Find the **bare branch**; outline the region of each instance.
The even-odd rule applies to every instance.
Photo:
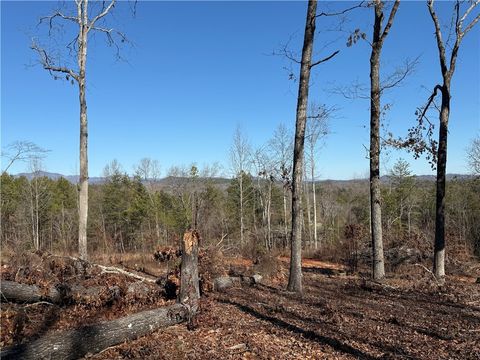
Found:
[[[341,51],[339,50],[337,50],[330,55],[318,61],[311,63],[310,68],[315,67],[313,66],[319,65],[319,64],[327,61],[331,59],[335,56]]]
[[[109,46],[115,46],[117,51],[117,57],[120,57],[120,48],[114,38],[112,34],[116,34],[120,39],[121,44],[122,43],[129,42],[125,34],[115,29],[111,28],[110,29],[106,28],[98,27],[95,26],[90,29],[92,30],[100,32],[105,33],[107,40]]]
[[[272,55],[277,56],[283,56],[287,58],[289,60],[295,63],[300,64],[301,64],[301,61],[296,57],[295,53],[288,49],[288,46],[291,39],[282,47],[279,52],[274,51],[273,50]]]
[[[321,13],[316,15],[315,18],[316,18],[323,16],[327,16],[325,17],[332,16],[336,16],[344,14],[348,12],[357,8],[365,7],[365,5],[366,1],[361,1],[360,3],[352,7],[346,9],[340,12],[333,13],[329,13],[321,12]]]
[[[27,141],[15,141],[15,142],[7,146],[7,151],[2,153],[2,157],[7,158],[9,162],[8,164],[2,172],[2,173],[6,173],[8,169],[12,166],[14,162],[19,161],[24,161],[32,159],[39,159],[45,157],[45,153],[49,151],[42,148],[36,145],[35,143]]]
[[[368,95],[368,87],[364,84],[360,83],[357,79],[356,81],[352,83],[348,86],[338,86],[329,90],[333,94],[342,96],[350,100],[357,99],[370,99],[370,95]]]
[[[109,11],[115,6],[116,0],[112,0],[106,8],[104,8],[102,12],[96,16],[90,21],[88,25],[87,32],[91,30],[95,25],[96,22],[108,14]]]
[[[77,24],[79,24],[79,21],[77,17],[64,15],[64,14],[58,11],[53,14],[49,16],[45,16],[40,18],[39,20],[39,24],[40,24],[44,21],[48,20],[50,29],[52,28],[53,24],[53,20],[58,17],[59,17],[63,19],[71,21]]]
[[[478,5],[479,1],[480,0],[475,0],[477,1],[473,1],[468,9],[467,9],[462,17],[457,23],[459,26],[461,30],[463,23],[472,10]],[[478,16],[475,18],[478,19]],[[458,20],[458,17],[457,18]]]
[[[420,121],[424,118],[426,118],[429,123],[431,124],[429,120],[425,117],[425,115],[430,106],[437,94],[438,89],[439,90],[442,90],[442,86],[441,86],[437,84],[434,88],[433,92],[429,98],[426,105],[423,110],[423,111],[419,117],[419,121]]]
[[[442,74],[447,74],[448,71],[447,66],[445,48],[443,43],[441,29],[439,21],[433,6],[434,2],[434,0],[428,0],[427,5],[432,19],[434,23],[436,35],[437,45],[439,50],[441,70],[442,70]]]
[[[383,41],[388,34],[391,27],[393,23],[394,18],[398,9],[400,2],[400,0],[395,0],[395,2],[390,13],[389,18],[387,24],[384,29],[381,36],[380,37],[380,41]]]
[[[45,49],[41,48],[37,45],[33,39],[32,40],[32,44],[30,48],[38,53],[40,57],[40,61],[44,69],[48,70],[50,73],[55,72],[65,73],[70,76],[78,82],[79,76],[79,75],[75,73],[72,69],[65,67],[57,66],[53,64]]]
[[[465,29],[462,34],[464,35],[473,28],[473,27],[480,19],[480,15],[479,13]],[[478,4],[478,1],[475,3]]]
[[[415,69],[419,62],[419,56],[413,60],[407,59],[402,67],[397,68],[391,75],[387,77],[387,79],[382,82],[380,91],[382,91],[393,88],[399,85],[409,76],[415,71]]]

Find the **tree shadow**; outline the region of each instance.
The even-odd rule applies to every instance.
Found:
[[[251,315],[261,320],[267,321],[278,327],[282,328],[305,337],[307,339],[312,340],[325,345],[329,345],[336,350],[355,356],[361,359],[374,359],[376,358],[359,350],[349,345],[344,343],[337,339],[321,335],[311,330],[306,330],[275,317],[261,313],[251,307],[244,305],[228,299],[218,299],[219,302],[229,305],[233,305],[242,311]]]

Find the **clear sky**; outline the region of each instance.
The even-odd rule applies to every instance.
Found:
[[[274,130],[281,122],[293,130],[298,83],[288,78],[290,66],[298,76],[298,68],[282,57],[270,55],[289,41],[290,49],[300,54],[305,20],[306,1],[190,2],[139,1],[135,18],[129,10],[131,3],[120,1],[108,23],[125,32],[134,45],[121,47],[124,61],[115,60],[115,50],[106,46],[103,37],[97,36],[90,41],[87,65],[87,94],[89,129],[89,176],[99,176],[107,163],[116,157],[128,173],[143,156],[158,159],[164,176],[170,166],[177,165],[221,163],[228,174],[229,150],[235,129],[239,124],[253,146],[263,146],[272,136]],[[44,162],[45,170],[68,175],[78,173],[79,104],[77,87],[60,80],[55,81],[39,65],[35,66],[36,56],[29,48],[32,36],[38,35],[49,47],[62,46],[62,42],[46,38],[44,30],[36,27],[39,17],[51,13],[58,2],[1,1],[1,147],[17,140],[29,140],[50,151]],[[365,149],[368,145],[369,103],[366,99],[348,100],[331,92],[334,87],[349,85],[353,81],[369,84],[369,44],[361,42],[350,48],[345,47],[347,32],[359,27],[371,37],[372,8],[352,12],[343,33],[324,31],[333,24],[321,17],[317,24],[315,54],[320,58],[340,48],[339,56],[313,69],[310,100],[339,108],[330,124],[331,132],[317,158],[320,178],[346,179],[366,176],[368,166]],[[388,128],[398,135],[404,135],[415,119],[415,108],[424,104],[434,86],[441,80],[433,26],[424,1],[402,1],[396,19],[383,48],[382,72],[385,76],[408,58],[420,57],[420,65],[403,86],[385,94],[384,101],[394,105],[387,115]],[[466,173],[465,147],[480,128],[480,24],[462,42],[453,85],[447,172]],[[408,160],[416,174],[431,174],[430,166],[424,159],[414,160],[410,155],[393,151],[384,157],[383,172],[400,156]],[[449,24],[453,2],[440,2],[436,5],[443,24]],[[339,9],[351,6],[351,2],[319,2],[319,9]],[[26,171],[26,164],[18,163],[10,169],[12,173]],[[62,31],[64,39],[70,38],[72,29],[67,27]],[[325,48],[334,38],[338,41]]]

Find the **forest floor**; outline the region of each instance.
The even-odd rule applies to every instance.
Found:
[[[407,276],[391,276],[382,284],[373,283],[360,275],[345,275],[341,265],[306,259],[303,264],[304,282],[304,294],[300,297],[285,290],[289,260],[281,258],[278,262],[275,276],[261,284],[230,289],[223,293],[205,293],[201,300],[201,311],[197,319],[198,327],[189,331],[185,325],[176,325],[141,338],[106,350],[98,354],[86,357],[95,359],[337,359],[480,359],[480,284],[475,283],[476,276],[450,276],[442,287],[432,281],[431,274],[420,268]],[[82,324],[119,317],[144,309],[167,305],[173,302],[158,297],[139,300],[122,301],[108,306],[80,305],[59,307],[45,304],[27,305],[3,303],[1,309],[2,347],[21,342],[51,330],[76,327]],[[106,281],[126,281],[116,274],[103,274],[93,281],[100,283]],[[237,266],[251,266],[248,260],[229,259]],[[8,266],[2,265],[2,279],[8,279]]]

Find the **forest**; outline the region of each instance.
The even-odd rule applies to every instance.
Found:
[[[160,160],[147,156],[138,160],[131,171],[116,158],[105,164],[101,176],[89,177],[89,160],[96,154],[87,151],[89,139],[87,102],[90,80],[88,47],[98,33],[118,55],[128,36],[108,23],[116,12],[117,1],[74,0],[39,20],[38,26],[46,27],[49,39],[54,39],[56,23],[75,25],[75,40],[65,46],[74,62],[60,62],[56,53],[34,38],[30,46],[40,70],[74,85],[78,95],[79,123],[79,175],[48,173],[43,165],[50,152],[32,141],[18,140],[2,146],[2,172],[0,181],[1,301],[1,357],[7,359],[338,359],[476,359],[480,358],[480,134],[466,140],[462,153],[469,170],[461,174],[447,173],[449,125],[458,83],[451,83],[457,67],[462,67],[462,42],[480,21],[479,0],[448,2],[451,20],[447,25],[438,18],[435,0],[427,0],[421,9],[428,14],[435,48],[437,83],[419,101],[411,127],[399,134],[389,131],[385,125],[391,105],[383,95],[413,76],[419,59],[407,60],[389,76],[381,70],[384,43],[388,42],[403,1],[381,1],[341,2],[332,8],[325,1],[306,1],[302,48],[295,53],[285,45],[271,56],[281,56],[296,67],[290,72],[297,90],[295,120],[270,129],[266,142],[255,146],[240,125],[229,139],[228,164],[175,164],[162,173]],[[356,11],[365,11],[373,21],[372,29],[357,29],[348,33],[335,28],[349,48],[363,41],[369,45],[369,85],[361,89],[355,84],[334,90],[348,101],[361,97],[369,102],[369,146],[364,149],[370,167],[367,175],[348,180],[318,179],[319,154],[330,139],[332,122],[338,121],[338,109],[311,99],[311,73],[321,70],[322,64],[335,61],[340,49],[320,56],[314,50],[317,23],[326,18],[342,24]],[[436,175],[419,175],[411,168],[414,161],[427,161]],[[391,151],[401,151],[410,159],[400,157],[384,171],[383,163]],[[140,11],[142,2],[128,2],[130,12]],[[12,171],[19,163],[28,170],[20,174]]]

